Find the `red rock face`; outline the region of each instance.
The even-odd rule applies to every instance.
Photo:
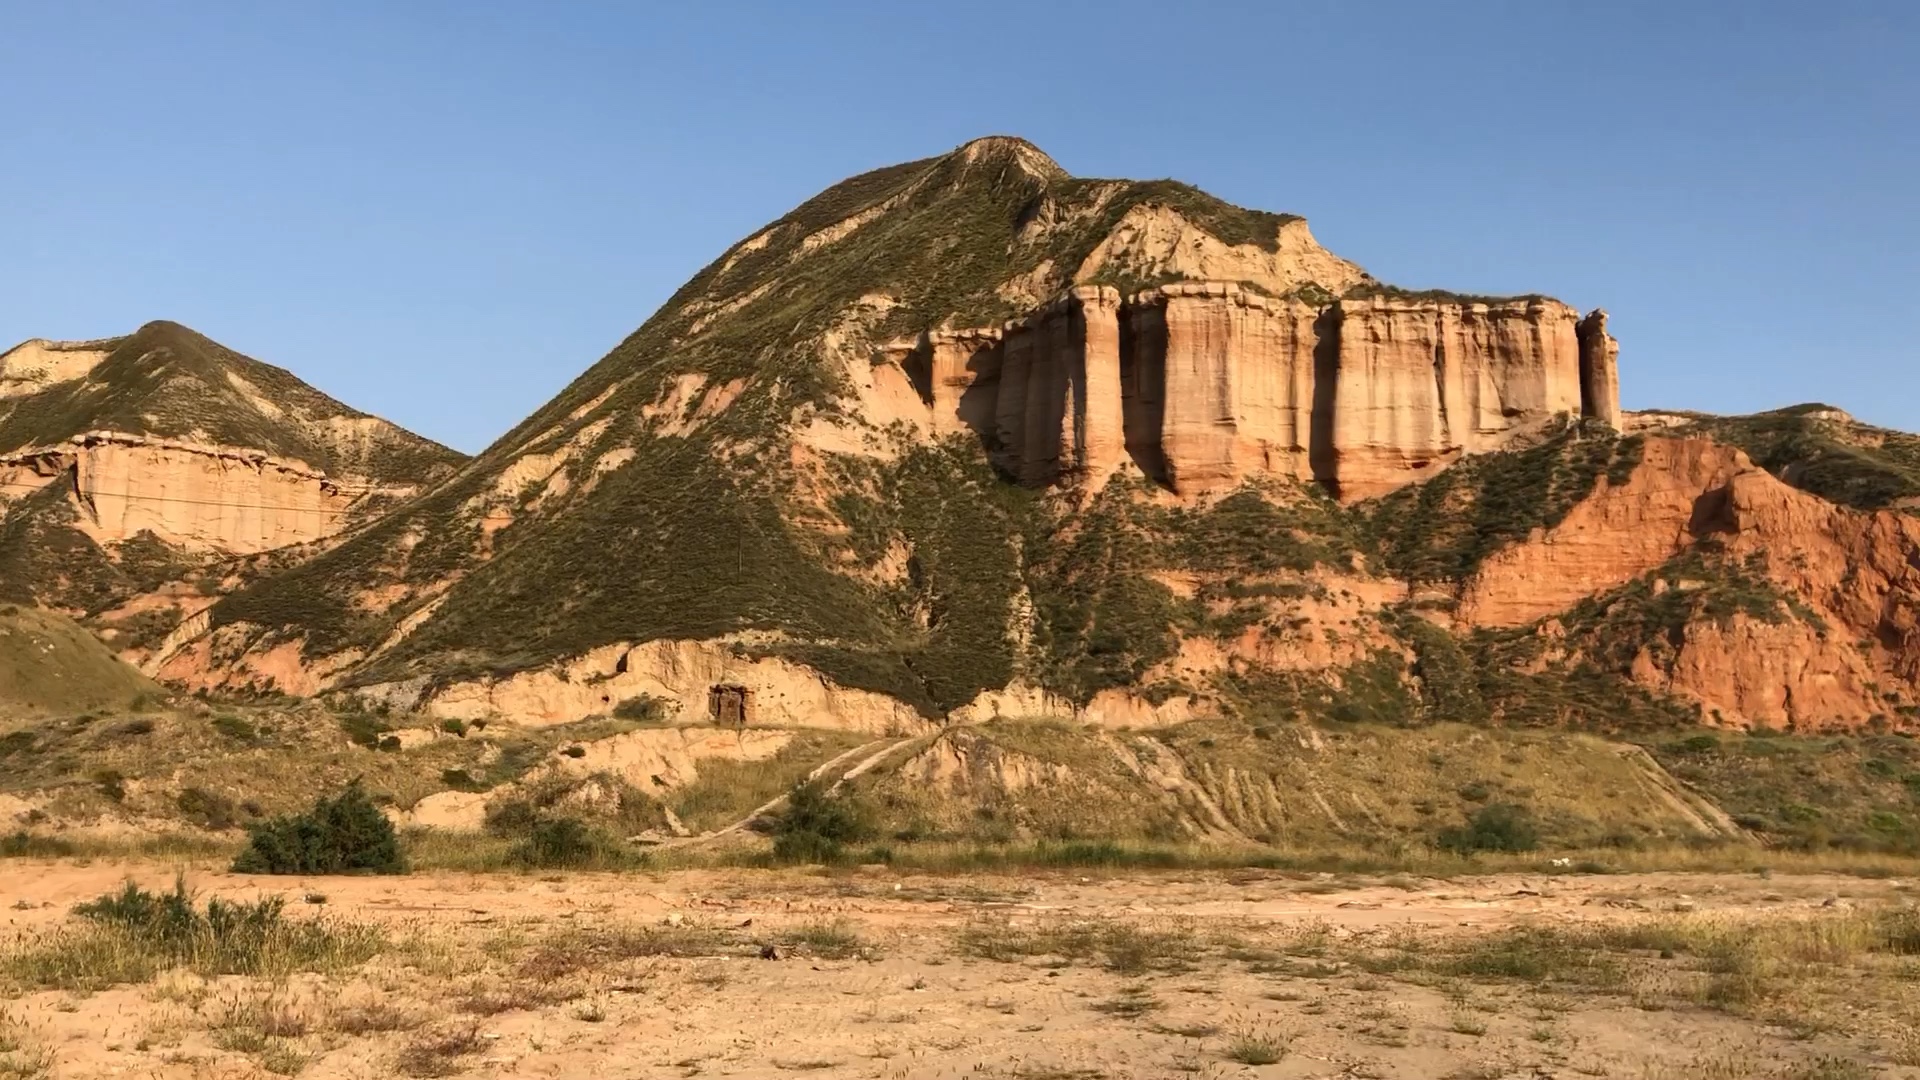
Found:
[[[1575,507],[1558,526],[1488,558],[1463,591],[1455,617],[1471,626],[1519,626],[1558,613],[1584,597],[1617,587],[1663,564],[1694,542],[1694,519],[1703,495],[1726,485],[1735,475],[1756,469],[1739,450],[1706,441],[1648,438],[1640,464],[1624,484],[1612,488],[1602,475],[1593,493]]]
[[[1791,727],[1801,730],[1851,730],[1881,720],[1906,727],[1898,707],[1920,700],[1920,519],[1894,512],[1857,513],[1791,487],[1753,465],[1743,452],[1707,440],[1648,437],[1641,463],[1624,485],[1610,488],[1605,480],[1558,525],[1487,559],[1462,593],[1455,619],[1463,626],[1519,626],[1560,613],[1581,599],[1624,585],[1702,541],[1716,542],[1735,561],[1763,555],[1767,579],[1811,616],[1770,623],[1743,615],[1689,624],[1669,654],[1641,653],[1629,674],[1646,687],[1697,701],[1708,720],[1733,726]]]
[[[1874,670],[1872,658],[1832,635],[1800,621],[1772,624],[1736,614],[1728,623],[1697,622],[1688,626],[1674,656],[1662,662],[1646,652],[1636,659],[1631,677],[1645,687],[1699,702],[1702,718],[1713,726],[1829,731],[1855,730],[1890,709],[1876,689],[1882,676]]]

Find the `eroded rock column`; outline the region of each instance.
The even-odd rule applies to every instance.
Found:
[[[1227,285],[1207,283],[1162,288],[1166,332],[1165,381],[1161,442],[1168,480],[1177,493],[1190,494],[1230,484],[1234,478],[1233,453],[1237,372],[1225,304],[1208,302],[1225,300]]]
[[[990,454],[998,467],[1013,476],[1021,476],[1026,444],[1028,383],[1033,360],[1034,342],[1023,320],[1005,323],[999,389],[995,403],[995,443],[990,448]]]
[[[1092,486],[1100,486],[1125,461],[1126,453],[1123,405],[1119,292],[1113,289],[1085,287],[1074,289],[1076,328],[1081,344],[1080,376],[1071,391],[1070,404],[1074,421],[1074,465]]]
[[[1619,392],[1617,366],[1618,343],[1606,330],[1607,312],[1603,309],[1594,309],[1577,326],[1581,404],[1581,414],[1598,420],[1617,430],[1620,426]]]

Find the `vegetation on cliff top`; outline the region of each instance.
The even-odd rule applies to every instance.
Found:
[[[1680,433],[1699,432],[1741,448],[1760,466],[1797,487],[1853,509],[1875,510],[1920,502],[1920,436],[1879,428],[1854,421],[1830,406],[1813,403],[1744,416],[1700,417]]]
[[[1552,297],[1536,293],[1506,295],[1462,293],[1443,289],[1413,290],[1376,281],[1367,281],[1348,287],[1342,298],[1355,299],[1379,298],[1415,302],[1431,302],[1470,305],[1481,304],[1485,305],[1522,304],[1537,302],[1555,302]]]
[[[13,402],[0,402],[0,454],[58,443],[88,431],[105,430],[249,449],[304,462],[331,475],[358,474],[393,483],[421,483],[442,475],[463,457],[456,452],[396,427],[365,443],[329,439],[318,426],[328,419],[363,420],[367,415],[322,394],[283,369],[239,354],[179,324],[161,321],[145,324],[132,335],[103,342],[110,352],[85,378],[59,383]]]
[[[1413,582],[1465,582],[1487,556],[1506,544],[1525,539],[1535,528],[1553,528],[1592,490],[1602,474],[1613,484],[1623,483],[1639,463],[1642,444],[1638,437],[1621,438],[1603,424],[1573,420],[1536,445],[1519,450],[1466,457],[1424,483],[1405,487],[1357,510],[1366,519],[1389,572]]]

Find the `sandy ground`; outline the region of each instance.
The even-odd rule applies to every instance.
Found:
[[[150,984],[83,992],[16,989],[0,1006],[22,1046],[40,1049],[56,1077],[396,1076],[601,1077],[779,1076],[1092,1080],[1097,1077],[1699,1077],[1920,1078],[1920,1044],[1911,1039],[1920,961],[1876,971],[1896,989],[1804,1006],[1725,1010],[1687,993],[1590,992],[1511,979],[1368,971],[1350,958],[1370,942],[1492,933],[1521,924],[1690,918],[1818,919],[1913,900],[1909,882],[1838,877],[1668,874],[1408,880],[1258,873],[928,877],[873,870],[825,874],[743,871],[531,876],[424,874],[401,878],[255,878],[201,867],[188,872],[200,896],[288,895],[295,914],[381,924],[392,947],[354,970],[273,980],[169,974]],[[155,889],[172,885],[173,865],[0,861],[0,900],[8,948],[21,948],[68,923],[71,907],[132,879]],[[963,943],[1029,927],[1138,927],[1161,946],[1145,964],[1099,956],[985,955]],[[614,943],[624,931],[709,934],[705,946],[646,956]],[[807,928],[835,928],[839,948],[809,946]]]

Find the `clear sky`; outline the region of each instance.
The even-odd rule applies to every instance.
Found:
[[[1179,178],[1246,206],[1305,214],[1323,243],[1393,284],[1484,292],[1540,291],[1612,312],[1626,406],[1742,411],[1823,399],[1886,425],[1920,429],[1920,4],[1889,2],[1295,3],[588,3],[582,2],[0,3],[0,339],[106,337],[166,317],[297,373],[330,394],[465,450],[478,450],[596,360],[725,247],[839,178],[998,132],[1025,135],[1078,175]]]

